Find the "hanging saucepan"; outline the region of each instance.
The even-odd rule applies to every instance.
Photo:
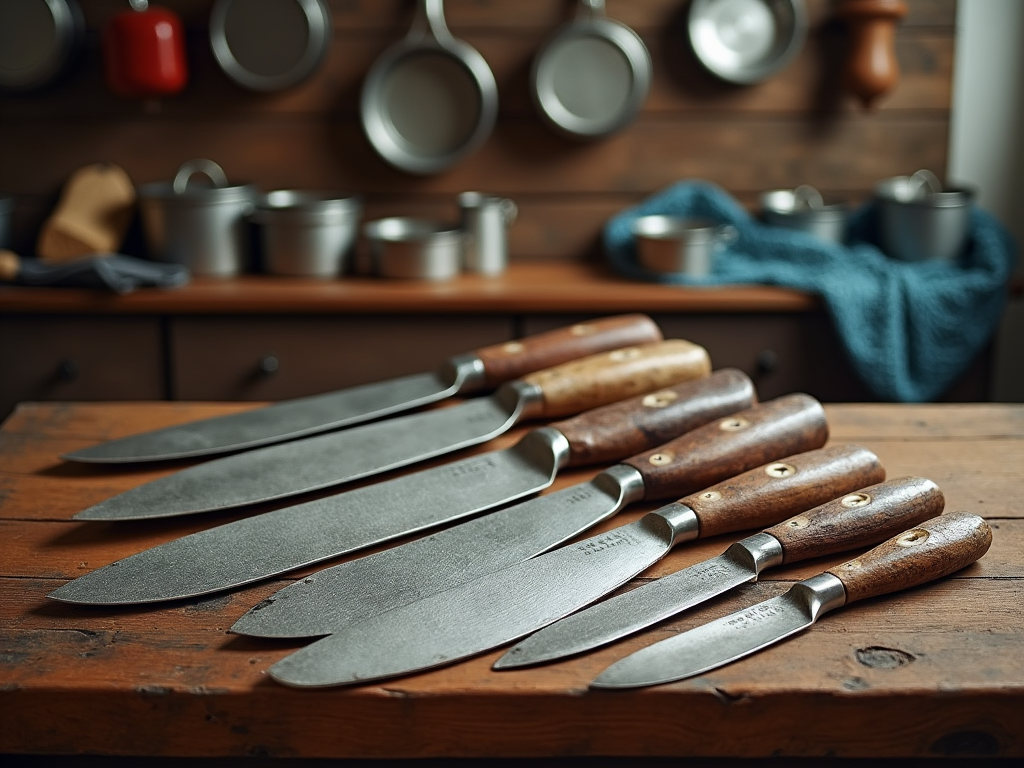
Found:
[[[580,0],[577,18],[558,32],[545,46],[535,60],[531,71],[534,101],[546,121],[558,131],[573,138],[592,139],[608,135],[626,126],[641,109],[650,88],[652,64],[647,48],[633,30],[606,17],[604,0]]]
[[[81,11],[75,0],[0,0],[0,90],[14,92],[32,91],[54,82],[67,72],[84,45],[85,27]]]
[[[451,166],[483,143],[493,129],[498,107],[497,87],[492,73],[483,57],[472,47],[452,36],[445,22],[441,0],[421,0],[415,20],[405,38],[385,51],[372,67],[364,84],[361,97],[362,124],[370,143],[385,161],[404,171],[419,174],[437,173]]]
[[[239,85],[254,91],[279,91],[296,84],[313,73],[326,55],[332,38],[332,22],[329,10],[322,0],[217,0],[211,12],[209,35],[214,55],[222,70]]]

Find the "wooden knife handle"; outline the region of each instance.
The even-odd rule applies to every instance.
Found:
[[[866,487],[860,485],[855,492],[840,491],[841,496],[765,530],[782,544],[784,563],[876,544],[893,535],[940,514],[944,506],[944,497],[938,486],[930,480],[917,477],[905,477]]]
[[[712,421],[658,448],[631,458],[624,462],[638,471],[643,476],[646,499],[663,499],[693,492],[770,461],[824,446],[828,436],[827,420],[821,404],[809,395],[797,393],[759,404],[730,416]]]
[[[693,380],[588,411],[578,416],[550,424],[567,438],[570,448],[568,464],[574,466],[614,462],[660,445],[678,436],[713,420],[753,406],[757,398],[754,386],[747,374],[735,369],[722,369],[705,378]]]
[[[744,529],[763,528],[798,512],[811,509],[829,500],[884,479],[885,473],[878,459],[871,451],[856,445],[838,445],[789,456],[751,470],[680,500],[694,511],[699,521],[699,536],[703,538]]]
[[[545,417],[563,416],[577,413],[685,381],[709,376],[711,368],[709,356],[702,347],[684,340],[668,340],[655,343],[621,348],[576,360],[522,377],[522,381],[539,387],[543,397],[537,415]]]
[[[846,603],[893,592],[919,585],[953,573],[976,561],[989,549],[992,537],[991,529],[981,517],[965,512],[954,512],[936,517],[888,540],[857,558],[827,571],[842,581],[846,592]]]
[[[662,341],[662,333],[653,320],[642,314],[629,314],[588,321],[542,333],[514,341],[478,349],[474,352],[483,364],[485,385],[490,388],[533,372],[593,354],[635,345]]]

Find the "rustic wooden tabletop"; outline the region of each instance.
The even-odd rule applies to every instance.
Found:
[[[992,547],[981,561],[938,583],[847,607],[826,616],[810,630],[755,656],[692,679],[652,688],[615,692],[587,690],[587,684],[604,666],[638,648],[784,590],[788,584],[850,558],[840,555],[772,569],[762,579],[623,642],[562,663],[499,674],[489,669],[502,650],[415,676],[344,689],[295,690],[274,683],[265,670],[304,643],[233,636],[226,629],[246,610],[305,572],[205,599],[145,607],[112,609],[58,604],[44,595],[71,578],[156,544],[242,516],[229,513],[138,523],[73,522],[72,515],[95,502],[183,466],[103,467],[62,463],[59,454],[118,436],[254,406],[176,403],[23,404],[0,428],[0,753],[195,756],[383,757],[632,755],[661,756],[1024,756],[1024,509],[1019,500],[1024,457],[1024,405],[829,405],[831,443],[854,442],[877,452],[891,477],[922,475],[937,481],[946,496],[946,510],[968,510],[986,517],[995,532]],[[640,578],[656,578],[721,552],[738,534],[682,545]],[[602,525],[604,530],[635,519],[655,505],[637,505]],[[562,473],[555,489],[590,478],[593,469]],[[477,450],[508,446],[524,431],[523,427]]]

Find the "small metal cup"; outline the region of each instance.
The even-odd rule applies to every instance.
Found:
[[[513,200],[477,192],[464,192],[458,196],[463,234],[463,264],[466,271],[492,276],[500,275],[506,269],[508,261],[508,241],[507,230],[517,217],[518,209]]]
[[[666,273],[678,273],[693,277],[704,277],[712,272],[715,252],[722,246],[736,239],[737,233],[734,227],[699,218],[684,218],[660,215],[642,216],[632,222],[631,229],[636,241],[639,263],[650,270]]]
[[[373,273],[381,277],[441,281],[454,277],[460,272],[462,253],[462,233],[458,228],[429,220],[403,217],[392,217],[369,222],[364,226],[363,233],[369,245],[369,254]]]
[[[762,217],[768,225],[807,232],[827,241],[839,243],[843,242],[848,209],[846,203],[834,203],[826,204],[817,189],[808,185],[801,185],[792,190],[782,189],[765,192],[761,197]]]
[[[874,192],[879,214],[879,237],[882,250],[891,257],[906,261],[955,260],[964,250],[970,235],[970,220],[976,191],[967,187],[943,188],[934,175],[927,171],[919,171],[912,176],[894,177],[877,183]]]

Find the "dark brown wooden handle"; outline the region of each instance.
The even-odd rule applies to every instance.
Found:
[[[841,491],[844,495],[765,530],[782,544],[785,563],[860,547],[871,546],[893,535],[940,514],[944,506],[944,497],[938,486],[930,480],[917,477],[905,477],[866,487],[860,485],[855,492]]]
[[[702,538],[740,530],[766,527],[797,512],[811,509],[838,496],[884,479],[885,472],[878,459],[871,451],[856,445],[839,445],[801,453],[755,468],[679,501],[694,510],[699,522],[699,534]]]
[[[715,420],[655,449],[631,458],[624,462],[639,471],[645,482],[645,499],[663,499],[691,493],[770,461],[824,446],[828,436],[827,420],[821,404],[807,394],[793,394],[760,404],[730,416]]]
[[[711,369],[710,357],[702,347],[684,340],[667,340],[660,342],[623,348],[579,359],[522,377],[522,381],[540,387],[543,397],[539,416],[554,417],[578,413],[678,383],[708,376]]]
[[[860,556],[829,571],[843,582],[848,603],[909,588],[949,575],[976,561],[989,549],[992,537],[991,529],[981,517],[965,512],[954,512],[936,517],[892,538]]]
[[[660,341],[663,337],[659,327],[644,314],[628,314],[589,321],[527,337],[519,340],[478,349],[475,353],[483,363],[486,386],[493,387],[533,372],[586,356],[630,346]]]
[[[897,22],[908,12],[903,0],[845,0],[837,12],[849,25],[851,41],[844,71],[844,86],[857,97],[866,108],[872,107],[879,97],[895,88],[899,75],[899,67],[895,52],[895,29]]]
[[[756,402],[755,388],[749,377],[737,369],[722,369],[705,378],[690,381],[592,410],[570,419],[550,424],[567,438],[570,447],[569,466],[614,462],[660,445],[682,434],[713,420],[750,407]]]

